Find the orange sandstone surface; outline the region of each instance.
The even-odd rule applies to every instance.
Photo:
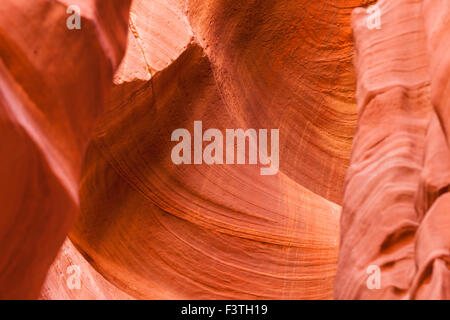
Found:
[[[80,213],[69,236],[78,249],[102,275],[121,290],[137,298],[178,299],[331,299],[337,258],[341,190],[349,158],[352,135],[356,121],[354,97],[354,81],[351,63],[353,48],[349,21],[352,7],[362,3],[341,1],[337,7],[323,1],[313,5],[291,1],[274,4],[251,2],[245,5],[227,1],[194,2],[172,1],[134,1],[130,14],[128,50],[116,75],[112,94],[88,147],[80,182]],[[259,167],[247,165],[174,165],[171,160],[171,133],[178,128],[192,129],[195,120],[202,120],[203,128],[255,128],[280,128],[280,170],[275,176],[260,176]]]
[[[352,21],[356,49],[355,66],[357,77],[358,124],[352,148],[351,164],[345,182],[341,223],[341,242],[335,288],[335,298],[344,299],[450,299],[449,279],[450,219],[448,213],[450,206],[449,186],[450,182],[449,142],[450,74],[450,2],[443,0],[407,0],[391,1],[379,0],[378,5],[381,12],[381,29],[369,30],[366,26],[366,12],[360,9],[354,11]],[[379,269],[379,288],[367,284],[367,270],[371,265]]]
[[[450,234],[448,228],[450,169],[449,136],[450,80],[450,3],[446,0],[419,0],[377,1],[381,12],[381,29],[368,29],[366,6],[376,2],[368,0],[267,1],[189,0],[3,0],[0,6],[0,191],[0,298],[55,299],[283,299],[448,298]],[[182,127],[193,133],[194,121],[202,121],[203,129],[279,129],[279,171],[273,175],[260,175],[261,164],[173,164],[171,133]],[[81,29],[67,29],[67,7],[76,4],[81,11]],[[367,267],[376,266],[381,270],[380,289],[372,290],[367,285]]]
[[[83,28],[81,32],[69,32],[66,26],[68,1],[28,0],[7,0],[0,3],[0,188],[1,215],[0,220],[0,298],[37,298],[49,268],[75,220],[80,204],[78,192],[82,163],[96,121],[102,113],[108,99],[114,72],[118,66],[126,49],[127,28],[129,1],[123,0],[98,1],[94,0],[71,0],[70,4],[78,5],[83,11]]]

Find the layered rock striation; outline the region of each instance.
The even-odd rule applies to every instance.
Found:
[[[354,48],[350,20],[352,9],[374,3],[368,0],[305,1],[145,0],[4,0],[0,6],[0,198],[0,298],[85,299],[332,299],[338,254],[341,204],[343,189],[342,243],[335,297],[365,298],[367,293],[360,283],[367,264],[380,264],[384,276],[377,297],[401,297],[442,296],[446,269],[444,260],[435,256],[445,250],[445,211],[446,167],[439,159],[447,157],[446,116],[446,41],[447,5],[445,1],[415,1],[381,2],[383,29],[369,31],[360,26],[363,13],[357,10],[352,21],[355,33],[358,111],[355,102]],[[276,175],[261,176],[260,165],[175,165],[171,159],[171,133],[180,127],[191,130],[198,119],[205,129],[279,129],[279,169]],[[81,9],[81,29],[67,29],[68,7],[75,5]],[[353,134],[357,130],[349,168]]]

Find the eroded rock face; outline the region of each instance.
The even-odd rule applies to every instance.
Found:
[[[124,0],[35,0],[4,0],[0,8],[0,130],[2,134],[0,198],[5,209],[0,220],[1,247],[0,254],[0,298],[36,298],[51,299],[115,299],[119,298],[200,299],[222,298],[233,299],[326,299],[332,296],[338,249],[340,205],[344,176],[349,163],[351,142],[356,120],[350,15],[352,8],[374,2],[361,0],[315,1],[228,1],[136,0],[131,4]],[[205,129],[280,129],[280,169],[275,176],[260,176],[260,165],[175,165],[171,160],[171,133],[178,128],[192,129],[194,120],[201,120]],[[426,132],[426,117],[433,117],[426,88],[418,86],[415,91],[397,90],[384,99],[396,99],[400,111],[391,117],[403,126],[409,140],[404,143],[403,157],[419,162],[422,154],[407,152],[422,150],[424,143],[414,131]],[[83,17],[81,30],[66,29],[68,5],[79,5]],[[413,166],[404,178],[406,188],[420,177],[420,170]],[[412,115],[401,107],[406,102],[420,106]],[[80,270],[79,290],[72,281],[78,266]],[[423,192],[441,186],[440,181]],[[430,155],[430,168],[437,164]],[[407,119],[414,119],[412,130]]]
[[[70,235],[73,242],[110,279],[125,291],[138,298],[181,299],[207,298],[246,299],[270,298],[274,299],[331,298],[338,245],[339,196],[341,184],[348,160],[351,137],[355,122],[351,60],[352,54],[350,28],[336,28],[349,19],[351,7],[333,7],[324,2],[309,7],[306,3],[291,2],[273,6],[257,3],[238,4],[222,1],[212,1],[205,6],[189,1],[184,7],[174,2],[166,4],[174,16],[166,19],[190,23],[173,28],[179,33],[178,43],[161,43],[150,34],[132,34],[142,42],[181,49],[167,67],[158,69],[157,62],[148,62],[150,81],[141,72],[133,79],[127,76],[126,68],[119,70],[116,84],[109,108],[99,124],[88,151],[82,176],[80,217]],[[280,170],[276,176],[260,176],[259,167],[245,165],[174,165],[171,160],[171,133],[178,128],[186,128],[192,132],[194,120],[202,120],[203,128],[216,128],[223,131],[227,128],[280,128]],[[306,41],[307,33],[334,30],[334,35]],[[140,60],[127,53],[122,66],[134,66],[127,58]],[[141,61],[151,49],[142,47]],[[142,7],[136,14],[145,14]],[[148,7],[150,17],[154,8]]]
[[[258,2],[242,4],[211,0],[206,6],[196,2],[157,1],[154,6],[145,1],[134,1],[131,11],[128,50],[116,75],[114,88],[106,112],[98,124],[85,159],[80,192],[80,215],[70,236],[76,246],[104,277],[120,289],[137,298],[231,298],[282,298],[289,299],[312,298],[331,298],[338,246],[339,199],[356,118],[353,97],[352,49],[349,22],[351,8],[364,3],[360,1],[333,6],[322,0],[312,6],[296,1],[270,6]],[[276,176],[260,176],[258,166],[240,165],[207,165],[175,166],[171,160],[171,133],[178,128],[192,129],[194,120],[202,120],[203,128],[255,128],[280,128],[280,170]]]
[[[449,126],[449,111],[450,58],[448,54],[450,39],[449,25],[450,17],[450,5],[448,1],[417,0],[381,1],[377,2],[381,12],[381,29],[368,30],[366,23],[367,16],[364,10],[354,10],[352,22],[356,46],[355,65],[357,72],[358,127],[354,139],[351,162],[346,178],[341,223],[341,247],[335,289],[335,297],[346,299],[449,299],[449,289],[448,252],[450,247],[448,213],[449,203],[448,187],[450,183],[448,138]],[[374,288],[367,284],[367,270],[372,266],[380,269],[380,288]]]
[[[111,1],[75,0],[69,2],[82,8],[83,29],[71,32],[66,27],[68,1],[28,0],[4,0],[0,6],[0,177],[0,202],[2,206],[0,225],[0,298],[36,298],[50,266],[73,223],[79,205],[78,188],[82,161],[95,121],[101,113],[110,88],[111,79],[125,51],[129,1],[123,0]]]

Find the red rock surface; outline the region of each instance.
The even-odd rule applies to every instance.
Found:
[[[341,299],[448,299],[450,295],[448,263],[450,245],[448,210],[450,203],[448,192],[450,167],[448,143],[449,115],[450,57],[448,53],[450,42],[449,22],[450,18],[450,5],[448,1],[417,0],[381,1],[377,2],[381,12],[381,29],[368,30],[366,23],[367,14],[362,8],[354,11],[352,22],[356,46],[355,65],[357,72],[358,125],[353,144],[351,162],[346,178],[341,223],[341,244],[335,288],[335,297]],[[372,265],[379,266],[381,273],[380,289],[371,289],[365,284],[368,277],[367,268]]]
[[[62,246],[58,255],[48,272],[48,275],[41,291],[41,299],[48,299],[71,300],[77,299],[88,300],[108,300],[112,299],[129,300],[133,298],[116,287],[107,280],[97,271],[90,264],[73,245],[70,240],[66,240]]]
[[[82,160],[96,119],[101,114],[110,86],[113,74],[125,50],[129,1],[123,0],[104,1],[86,0],[74,0],[69,3],[80,5],[83,13],[83,29],[71,32],[66,27],[67,1],[29,0],[5,0],[0,4],[0,155],[0,202],[2,206],[0,225],[0,298],[34,298],[38,296],[48,270],[74,221],[79,205],[78,188]]]
[[[3,0],[0,8],[0,202],[3,206],[0,222],[0,298],[83,299],[325,299],[334,298],[448,298],[448,258],[450,243],[447,220],[449,173],[449,90],[450,5],[447,0],[380,0],[382,29],[368,30],[365,9],[352,9],[374,3],[368,0],[268,1],[185,0],[78,0]],[[261,176],[257,165],[174,165],[171,160],[171,131],[181,127],[192,132],[194,120],[202,120],[204,128],[280,129],[280,171],[274,176]],[[66,29],[67,5],[79,5],[83,16],[81,30]],[[370,290],[367,286],[367,268],[373,264],[381,268],[381,289]],[[79,289],[67,284],[77,266],[81,272]],[[339,234],[341,246],[338,260]]]
[[[333,36],[319,36],[309,43],[304,32],[322,28],[328,32],[348,23],[351,7],[336,8],[325,3],[310,8],[293,1],[271,8],[260,3],[241,7],[220,1],[211,2],[206,7],[190,1],[184,8],[175,2],[166,4],[174,17],[167,17],[168,21],[180,21],[168,33],[166,43],[145,32],[133,34],[137,43],[155,43],[154,47],[179,48],[178,54],[164,69],[144,58],[152,48],[128,48],[142,54],[140,59],[128,52],[116,77],[116,83],[108,111],[99,123],[85,160],[80,192],[82,212],[70,236],[74,243],[102,274],[121,289],[138,298],[179,299],[227,298],[274,299],[331,298],[337,253],[340,186],[348,160],[351,137],[355,122],[351,65],[352,50],[349,26]],[[170,159],[170,134],[176,128],[187,128],[192,131],[193,120],[203,120],[203,128],[280,128],[280,153],[284,159],[276,176],[260,176],[258,166],[175,166]],[[129,68],[135,68],[135,61],[146,61],[149,72],[135,72],[134,78],[129,76]],[[172,32],[178,34],[178,43],[172,43]],[[185,12],[189,20],[180,19]],[[136,31],[141,28],[136,20]],[[321,17],[320,10],[328,13]],[[145,13],[142,6],[138,13]]]

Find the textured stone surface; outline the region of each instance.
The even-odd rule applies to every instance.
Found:
[[[353,7],[372,2],[347,0],[329,1],[236,1],[212,0],[206,6],[202,0],[189,0],[189,20],[195,35],[211,62],[217,84],[224,102],[240,123],[252,128],[279,127],[283,159],[280,163],[282,171],[297,183],[334,202],[341,203],[342,183],[348,163],[349,150],[356,120],[354,106],[354,78],[351,63],[353,51],[349,17]]]
[[[86,159],[81,188],[81,213],[71,237],[100,266],[125,283],[136,288],[136,296],[156,298],[270,298],[325,297],[331,288],[337,251],[337,225],[340,207],[299,185],[282,172],[275,176],[260,176],[258,167],[233,165],[223,166],[175,166],[170,159],[170,145],[160,141],[170,141],[170,132],[179,127],[192,128],[193,120],[201,118],[205,127],[232,128],[236,120],[227,110],[217,90],[209,62],[198,45],[192,45],[171,66],[153,77],[152,86],[146,85],[140,95],[126,109],[126,114],[108,114],[101,126],[101,131],[93,140]],[[122,141],[126,132],[129,141]],[[195,82],[195,92],[189,88]],[[313,284],[322,288],[316,291]]]
[[[116,76],[114,89],[106,112],[98,124],[85,159],[80,192],[81,213],[69,237],[76,246],[104,277],[120,289],[137,298],[230,298],[273,298],[278,299],[331,298],[337,258],[341,185],[349,159],[351,139],[356,120],[350,25],[351,9],[363,1],[340,1],[337,6],[323,0],[316,3],[292,1],[271,5],[265,2],[231,3],[227,1],[189,2],[155,2],[155,7],[136,0],[132,6],[128,50]],[[280,172],[274,176],[260,176],[258,166],[241,165],[211,166],[205,165],[175,166],[170,159],[170,133],[177,128],[192,128],[194,120],[203,120],[203,128],[280,128]]]
[[[358,125],[353,144],[351,162],[346,178],[341,223],[341,244],[335,288],[335,298],[344,299],[449,299],[448,275],[449,242],[448,221],[450,170],[448,142],[449,122],[448,112],[449,108],[450,58],[448,52],[450,37],[450,7],[448,1],[416,0],[386,1],[380,0],[378,4],[381,11],[382,28],[369,30],[366,25],[367,15],[363,9],[354,10],[352,22],[356,46],[355,65],[357,72]],[[381,269],[380,289],[369,289],[366,283],[368,278],[367,269],[374,264]]]
[[[103,277],[100,272],[96,271],[90,264],[73,245],[71,241],[67,239],[62,246],[58,255],[48,272],[46,280],[41,290],[41,299],[47,299],[70,300],[78,299],[87,300],[106,300],[115,299],[128,300],[133,298],[120,290]]]
[[[338,251],[342,187],[350,159],[350,150],[357,119],[350,16],[353,8],[373,2],[368,0],[320,0],[316,1],[138,0],[119,0],[4,0],[0,6],[0,198],[3,208],[0,223],[0,298],[36,298],[49,299],[122,299],[143,298],[176,299],[246,298],[253,299],[332,299]],[[421,237],[427,239],[429,230],[439,230],[435,225],[445,211],[446,200],[435,195],[447,184],[444,176],[422,175],[423,160],[431,172],[435,172],[446,132],[439,126],[446,109],[439,92],[446,78],[438,65],[445,53],[434,49],[434,59],[429,59],[429,48],[446,41],[445,31],[421,20],[421,1],[401,1],[382,10],[394,13],[386,18],[393,25],[402,21],[406,29],[358,36],[358,92],[360,121],[347,180],[343,224],[343,250],[336,292],[339,297],[358,297],[358,279],[363,271],[358,263],[372,262],[379,250],[393,253],[383,260],[387,264],[397,260],[390,281],[405,291],[412,280],[419,284],[414,296],[429,292],[438,297],[435,287],[421,287],[410,267],[415,260],[411,231],[418,227],[415,208],[427,206]],[[172,130],[179,128],[192,130],[193,120],[202,120],[204,128],[280,129],[280,170],[275,176],[261,176],[257,165],[175,166],[170,159]],[[83,15],[81,31],[66,29],[67,5],[79,5]],[[430,246],[424,239],[418,264],[424,270],[439,247]],[[80,290],[66,285],[74,266],[81,268]],[[375,240],[369,250],[359,249],[360,262],[350,249],[364,244],[363,231]],[[381,219],[374,219],[373,202],[389,197]],[[430,2],[426,9],[428,19],[446,19]],[[424,151],[433,130],[439,131],[441,140]],[[387,37],[400,45],[390,51],[381,46]],[[443,104],[435,116],[431,106],[431,98]],[[370,129],[380,122],[385,125],[374,135]],[[445,272],[445,264],[439,259],[434,267]],[[371,231],[360,229],[374,222],[379,224]],[[377,63],[384,50],[388,64]],[[391,289],[379,291],[386,298]],[[441,281],[442,273],[429,281]],[[355,272],[344,280],[344,272]],[[410,8],[400,13],[399,5]],[[392,236],[386,239],[385,227]]]
[[[102,111],[114,72],[125,50],[129,1],[123,0],[106,1],[76,0],[69,2],[82,8],[82,30],[69,31],[66,26],[67,1],[29,0],[4,0],[0,6],[0,151],[0,201],[2,208],[0,223],[0,298],[34,298],[38,295],[46,273],[73,223],[79,204],[78,189],[81,164],[95,120]]]

